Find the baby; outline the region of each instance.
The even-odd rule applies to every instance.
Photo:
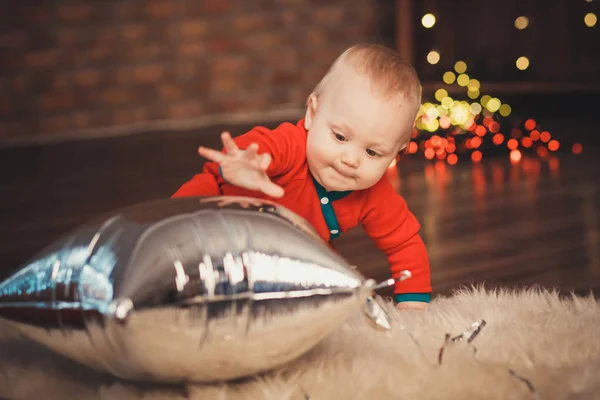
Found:
[[[421,87],[417,73],[392,50],[378,45],[355,45],[341,54],[308,98],[305,116],[295,124],[284,123],[272,130],[259,126],[234,139],[226,132],[222,134],[223,152],[200,147],[199,154],[210,160],[204,166],[202,172],[180,187],[173,197],[216,195],[235,195],[262,198],[277,202],[297,213],[313,225],[321,237],[327,242],[361,223],[365,231],[387,256],[393,278],[398,278],[403,270],[410,270],[412,278],[395,284],[395,297],[399,308],[426,309],[430,300],[431,291],[429,262],[425,246],[419,234],[420,225],[401,196],[395,192],[384,173],[396,156],[408,146],[421,99]]]

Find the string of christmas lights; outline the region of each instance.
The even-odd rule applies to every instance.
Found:
[[[435,91],[434,98],[438,103],[426,102],[421,105],[408,149],[408,154],[422,156],[429,160],[444,161],[452,165],[462,160],[480,162],[486,153],[507,153],[512,163],[518,163],[526,155],[533,155],[545,160],[551,160],[553,153],[570,148],[571,153],[578,155],[582,153],[583,147],[581,143],[575,142],[566,146],[556,139],[536,121],[532,118],[522,119],[512,116],[512,107],[498,98],[487,94],[481,95],[481,82],[467,74],[468,65],[463,61],[459,61],[454,64],[454,70],[445,72],[442,77],[444,83],[455,87],[464,88],[465,92],[457,98],[451,97],[446,89],[440,88]],[[432,14],[425,14],[420,21],[425,28],[432,28],[436,22],[436,17]],[[529,24],[528,17],[520,16],[515,21],[515,29],[524,30]],[[523,56],[516,60],[516,67],[521,70],[527,69],[531,63],[527,57]],[[441,55],[436,51],[430,51],[427,56],[427,61],[432,64],[438,64]],[[589,28],[596,24],[595,15],[587,14],[584,22]]]

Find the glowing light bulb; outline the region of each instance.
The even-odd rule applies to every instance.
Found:
[[[463,61],[458,61],[457,63],[456,61],[454,68],[457,73],[462,74],[466,72],[467,68],[467,64]]]
[[[430,51],[427,56],[427,61],[431,64],[433,65],[437,64],[440,60],[440,54],[436,51]]]
[[[444,83],[449,84],[451,84],[455,82],[456,76],[453,71],[448,71],[444,73],[443,78]]]
[[[593,13],[587,13],[584,18],[584,22],[587,27],[593,27],[596,25],[597,21],[597,16]]]
[[[519,70],[525,70],[529,67],[530,63],[529,59],[527,57],[523,56],[522,56],[518,58],[516,62],[516,65]]]
[[[429,13],[423,16],[421,21],[423,26],[426,28],[430,28],[434,26],[436,22],[436,18],[433,14]]]
[[[438,89],[435,93],[435,99],[440,102],[445,98],[448,97],[448,93],[445,89],[441,88],[442,89]]]
[[[529,21],[527,17],[523,16],[519,16],[515,21],[514,23],[516,28],[520,30],[527,28]]]
[[[460,74],[457,79],[457,83],[461,86],[463,87],[467,86],[470,80],[468,75],[464,74]]]

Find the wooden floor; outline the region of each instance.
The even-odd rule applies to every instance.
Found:
[[[435,165],[411,158],[389,174],[422,224],[422,233],[430,254],[434,295],[447,294],[464,284],[482,283],[512,287],[537,284],[568,291],[600,293],[600,171],[598,159],[592,150],[578,156],[564,154],[552,163],[527,158],[514,167],[504,158],[484,160],[481,164]],[[182,132],[159,132],[125,137],[0,150],[0,279],[5,278],[30,256],[71,229],[101,213],[120,207],[148,200],[168,197],[203,164],[196,152],[197,145],[218,146],[218,133],[226,127],[212,127],[210,131]],[[336,244],[340,251],[368,277],[383,279],[388,278],[386,260],[359,228],[340,238]],[[233,134],[244,132],[251,125],[234,127]]]

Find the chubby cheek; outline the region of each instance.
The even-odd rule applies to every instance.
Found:
[[[379,181],[386,171],[388,163],[381,160],[375,163],[369,163],[361,165],[362,172],[361,175],[363,181],[372,185]]]

